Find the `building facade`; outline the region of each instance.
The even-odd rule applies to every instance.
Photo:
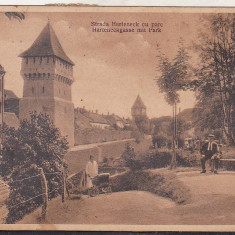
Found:
[[[74,146],[74,106],[72,102],[71,86],[73,82],[73,68],[74,64],[65,53],[50,23],[48,23],[29,49],[19,55],[22,59],[21,75],[24,80],[23,97],[20,101],[19,108],[19,116],[20,120],[29,118],[31,112],[36,111],[39,113],[45,113],[49,115],[55,126],[59,128],[62,135],[67,136],[70,146]]]

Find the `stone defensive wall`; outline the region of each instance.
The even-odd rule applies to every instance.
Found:
[[[134,148],[135,152],[144,152],[148,150],[152,144],[152,142],[151,137],[150,139],[146,139],[140,142],[141,143],[136,143],[135,139],[129,139],[100,143],[76,146],[70,149],[68,153],[66,154],[65,159],[68,165],[69,173],[69,175],[76,173],[84,169],[85,169],[86,164],[89,160],[89,155],[93,155],[98,163],[103,161],[104,158],[114,158],[112,159],[120,158],[125,149],[126,144],[129,143]]]
[[[127,139],[131,138],[131,131],[117,130],[111,130],[91,128],[86,128],[88,129],[78,130],[80,131],[75,131],[75,145],[83,145],[95,143],[106,142],[114,141],[119,140]]]

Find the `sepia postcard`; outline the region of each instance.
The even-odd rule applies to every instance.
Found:
[[[235,8],[135,7],[81,7],[75,6],[0,6],[0,220],[0,230],[72,230],[133,231],[235,231]]]

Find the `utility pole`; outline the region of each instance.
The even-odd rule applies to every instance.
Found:
[[[2,92],[1,95],[2,93],[1,102],[1,120],[2,118],[1,125],[1,149],[2,151],[2,146],[4,138],[3,128],[4,118],[4,103],[5,99],[4,84],[4,77],[6,72],[5,72],[4,68],[0,65],[0,75],[1,83],[1,87],[0,91]]]

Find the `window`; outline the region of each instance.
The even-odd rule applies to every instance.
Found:
[[[43,85],[42,92],[43,93],[45,93],[45,87]]]
[[[40,65],[42,62],[42,57],[40,57]]]
[[[33,57],[33,63],[35,64],[36,59],[37,58]]]
[[[49,63],[49,57],[47,57],[47,63]]]
[[[34,87],[32,87],[32,95],[34,92]]]
[[[28,64],[28,57],[26,57],[26,64]]]

